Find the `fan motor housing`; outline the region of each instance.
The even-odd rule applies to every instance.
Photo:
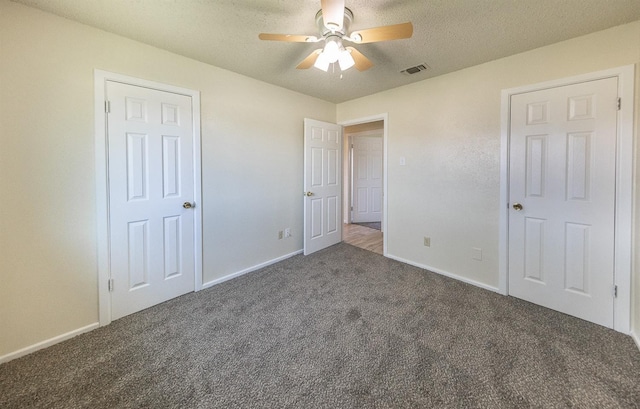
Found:
[[[338,30],[332,33],[332,31],[325,27],[323,19],[322,10],[318,11],[315,18],[318,29],[322,37],[325,37],[332,34],[337,35],[344,36],[349,30],[350,25],[353,20],[353,12],[349,8],[345,7],[344,10],[344,18],[342,30]]]

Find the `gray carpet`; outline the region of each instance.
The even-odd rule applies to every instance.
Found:
[[[503,296],[415,268],[342,243],[307,257],[299,256],[200,292],[187,295],[119,320],[110,325],[0,366],[0,408],[7,408],[379,408],[640,408],[640,352],[628,336],[515,299]]]
[[[364,222],[360,223],[351,223],[354,224],[359,225],[365,227],[378,230],[381,230],[381,222]]]

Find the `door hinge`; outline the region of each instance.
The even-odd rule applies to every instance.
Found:
[[[105,100],[105,113],[110,113],[111,109],[110,106],[110,102],[111,101]]]
[[[617,103],[617,109],[620,110],[621,110],[621,98],[618,98]]]
[[[109,279],[108,282],[108,291],[111,292],[113,291],[114,287],[114,281],[113,279]]]
[[[350,210],[353,211],[353,206],[352,207],[351,205]]]
[[[614,289],[613,294],[614,294],[614,298],[617,298],[618,296],[618,286],[616,285],[614,285]]]

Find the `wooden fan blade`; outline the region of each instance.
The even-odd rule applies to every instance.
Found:
[[[360,71],[364,71],[370,68],[374,65],[370,60],[357,50],[352,47],[346,47],[347,50],[349,50],[355,62],[355,68]]]
[[[400,39],[409,38],[413,35],[413,27],[411,22],[386,26],[356,31],[351,34],[351,39],[354,39],[354,42],[360,44]],[[359,35],[360,41],[356,41]]]
[[[317,40],[315,36],[301,35],[279,34],[259,33],[259,40],[279,41],[290,42],[316,42]]]
[[[322,15],[324,26],[328,29],[332,31],[336,31],[342,29],[344,20],[344,16],[345,0],[321,0]]]
[[[296,66],[296,69],[307,69],[311,68],[314,64],[319,55],[322,51],[322,49],[318,49],[316,50],[315,50],[308,56]]]

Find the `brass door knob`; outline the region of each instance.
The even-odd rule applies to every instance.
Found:
[[[513,207],[514,210],[519,211],[523,209],[523,206],[519,203],[514,203],[512,207]]]
[[[183,204],[183,208],[188,209],[192,208],[193,206],[194,208],[194,204],[193,204],[189,202],[184,202]]]
[[[308,197],[313,196],[313,193],[309,191],[305,192],[304,191],[303,195]]]

